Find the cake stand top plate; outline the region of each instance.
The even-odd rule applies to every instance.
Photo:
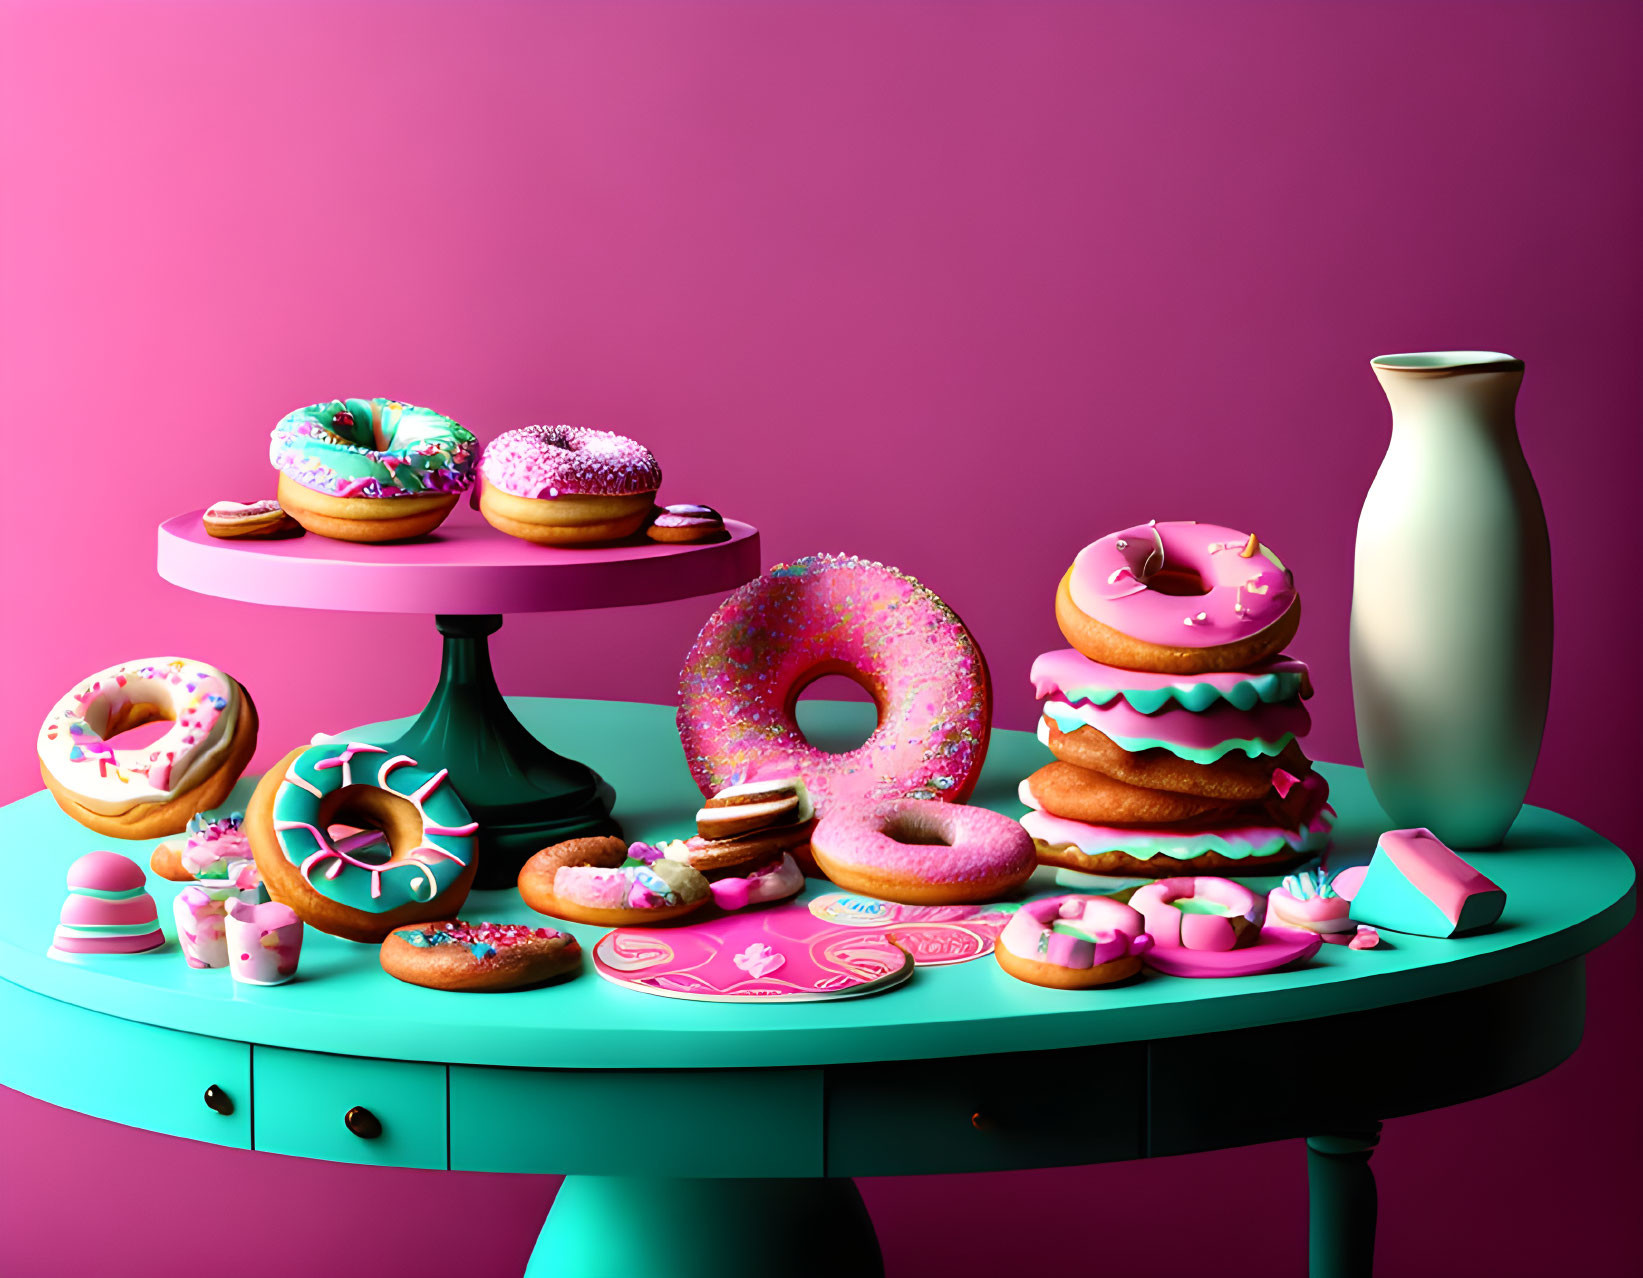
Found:
[[[397,544],[348,543],[311,534],[279,540],[218,539],[204,532],[200,509],[176,516],[159,525],[157,570],[163,579],[198,593],[252,603],[355,612],[477,615],[561,611],[647,604],[733,590],[761,573],[759,534],[751,525],[726,519],[726,540],[695,544],[660,544],[644,540],[594,548],[543,547],[505,535],[465,508],[459,508],[432,534]]]

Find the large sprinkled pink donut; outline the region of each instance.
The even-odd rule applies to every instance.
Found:
[[[942,905],[994,900],[1014,893],[1028,878],[1038,863],[1032,839],[1017,821],[985,808],[915,798],[871,803],[838,804],[819,821],[811,837],[812,854],[827,877],[848,890],[896,902],[917,905]]]
[[[1127,669],[1173,674],[1191,674],[1244,669],[1277,654],[1293,637],[1300,620],[1300,602],[1290,571],[1255,536],[1224,527],[1186,521],[1154,522],[1108,535],[1081,550],[1058,586],[1056,619],[1071,645],[1093,661]]]
[[[816,554],[776,567],[725,600],[702,629],[681,672],[678,728],[693,778],[707,796],[740,782],[797,776],[804,778],[817,812],[824,816],[835,804],[905,797],[961,802],[973,792],[987,749],[992,694],[984,654],[956,614],[933,592],[899,570],[851,556]],[[859,748],[840,754],[817,749],[806,740],[793,715],[800,692],[818,677],[837,673],[852,678],[868,691],[878,707],[879,726]]]

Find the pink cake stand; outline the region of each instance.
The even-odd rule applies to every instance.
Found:
[[[640,539],[598,549],[542,548],[502,534],[464,507],[431,535],[391,545],[355,544],[309,534],[289,540],[213,539],[202,530],[200,509],[173,517],[159,526],[157,570],[162,578],[192,591],[243,602],[350,612],[433,614],[444,644],[438,684],[418,718],[396,741],[371,742],[442,765],[481,825],[481,856],[475,887],[511,887],[524,860],[540,847],[566,838],[621,832],[611,813],[614,791],[586,765],[549,750],[514,718],[495,683],[487,639],[502,626],[503,614],[622,607],[732,591],[760,573],[759,534],[752,526],[727,519],[725,541],[691,545],[663,545]]]

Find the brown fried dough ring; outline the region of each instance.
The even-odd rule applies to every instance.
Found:
[[[1041,809],[1055,816],[1102,826],[1153,826],[1168,825],[1227,810],[1231,804],[1180,793],[1142,788],[1066,762],[1058,761],[1040,767],[1025,782]]]
[[[1066,734],[1046,715],[1047,744],[1055,756],[1063,762],[1101,773],[1129,785],[1234,802],[1260,801],[1273,793],[1273,774],[1280,766],[1298,779],[1304,777],[1313,769],[1298,742],[1292,741],[1277,755],[1251,758],[1236,749],[1210,765],[1185,760],[1160,747],[1132,753],[1121,748],[1097,728],[1085,724]]]

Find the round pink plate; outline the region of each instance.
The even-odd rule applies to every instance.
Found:
[[[593,950],[594,965],[601,978],[647,993],[692,1000],[760,1003],[828,1000],[864,996],[892,988],[909,979],[915,966],[911,954],[876,933],[825,923],[801,904],[792,903],[763,910],[735,914],[670,928],[619,928],[602,937]]]
[[[1143,961],[1146,966],[1169,975],[1197,978],[1235,977],[1269,972],[1315,955],[1324,941],[1319,934],[1297,929],[1269,926],[1263,929],[1255,945],[1228,951],[1211,951],[1155,946],[1145,954]]]
[[[760,574],[759,535],[749,524],[726,519],[727,539],[699,544],[659,544],[642,537],[597,548],[542,547],[503,534],[461,504],[434,533],[404,542],[375,545],[341,541],[311,534],[280,540],[217,539],[203,531],[200,509],[168,519],[158,529],[158,573],[169,582],[200,593],[252,603],[359,612],[482,615],[588,609],[652,603],[733,590]]]
[[[810,899],[807,907],[818,918],[834,925],[859,929],[865,934],[877,934],[910,952],[917,966],[938,966],[954,964],[991,954],[996,939],[1018,908],[1018,903],[993,903],[977,905],[917,906],[895,903],[848,892],[832,892]]]

